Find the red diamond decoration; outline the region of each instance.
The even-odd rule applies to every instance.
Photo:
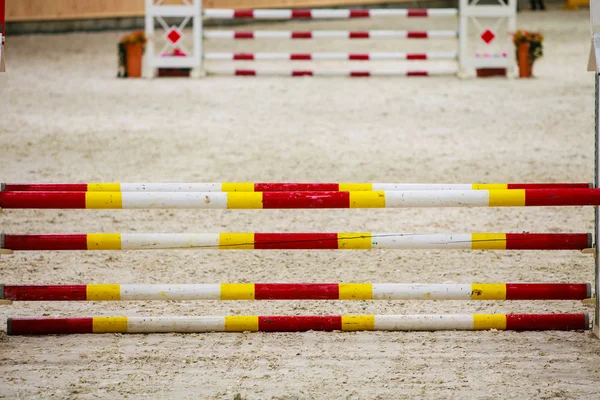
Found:
[[[491,30],[487,29],[480,35],[481,39],[488,44],[494,40],[495,39],[495,35]]]
[[[165,37],[173,44],[177,43],[183,36],[183,35],[175,26],[168,31]]]

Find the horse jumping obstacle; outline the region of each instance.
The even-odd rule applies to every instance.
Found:
[[[0,184],[0,191],[14,191],[51,192],[55,191],[66,192],[204,192],[263,192],[336,191],[348,192],[355,191],[395,191],[418,190],[495,190],[518,189],[562,189],[591,188],[592,184],[586,183],[519,183],[497,184],[456,184],[398,183],[264,183],[242,182],[225,182],[221,183],[79,183],[38,183],[28,184],[12,183]]]
[[[265,71],[249,69],[204,69],[205,73],[211,75],[255,76],[265,75],[286,76],[349,76],[353,77],[374,76],[426,76],[442,74],[454,74],[477,68],[496,68],[515,69],[513,59],[504,57],[479,58],[475,51],[470,52],[469,27],[473,22],[482,42],[489,46],[497,37],[499,24],[491,29],[484,29],[485,21],[495,18],[506,22],[508,34],[516,29],[516,0],[498,1],[497,5],[480,5],[469,0],[460,0],[459,9],[294,9],[260,10],[202,9],[202,0],[185,0],[179,6],[164,5],[154,0],[146,0],[146,34],[149,38],[146,62],[146,77],[153,77],[157,68],[183,68],[194,69],[199,76],[205,60],[233,61],[284,60],[292,61],[313,60],[341,60],[356,61],[379,60],[429,60],[442,59],[457,60],[457,65],[451,68],[396,71],[339,71],[319,70]],[[433,52],[404,53],[400,52],[366,53],[332,53],[328,52],[306,53],[245,53],[203,52],[203,40],[254,39],[324,39],[329,38],[366,39],[400,38],[411,39],[435,39],[439,38],[458,39],[456,51],[439,53]],[[400,18],[455,18],[460,20],[456,30],[450,31],[253,31],[204,30],[202,18],[228,20],[236,19],[251,20],[336,19],[371,18],[377,17]],[[192,26],[192,51],[182,51],[183,30],[191,20]],[[157,55],[155,28],[156,21],[163,28],[166,44]],[[180,26],[169,25],[164,18],[182,18]],[[507,48],[498,54],[511,53]]]
[[[12,335],[30,335],[92,333],[153,333],[168,332],[183,333],[260,331],[272,332],[333,331],[420,331],[465,330],[581,330],[589,329],[589,318],[586,312],[578,314],[488,314],[412,315],[355,315],[321,316],[228,316],[224,317],[212,316],[190,317],[128,317],[124,316],[76,318],[9,318],[7,322],[7,334]]]
[[[518,189],[496,190],[432,190],[410,191],[305,192],[65,192],[0,192],[0,208],[43,209],[283,209],[328,208],[394,208],[417,207],[501,207],[546,206],[600,206],[600,188],[580,189]]]
[[[221,284],[98,284],[76,285],[0,285],[0,299],[15,301],[142,301],[156,300],[173,301],[196,300],[583,300],[591,297],[591,285],[587,283],[515,283],[487,284],[483,283],[465,284],[404,284],[382,283],[225,283]]]
[[[81,250],[147,250],[170,249],[220,250],[366,250],[389,249],[496,250],[584,250],[592,247],[592,234],[580,233],[469,233],[434,234],[353,232],[351,233],[220,233],[186,234],[64,234],[29,235],[4,234],[0,235],[0,248],[14,251]]]

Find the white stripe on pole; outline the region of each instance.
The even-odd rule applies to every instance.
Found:
[[[400,184],[378,183],[372,183],[372,191],[399,191],[408,190],[412,191],[423,190],[472,190],[473,186],[472,184],[423,184],[419,183],[409,184]]]
[[[471,296],[472,288],[471,284],[401,284],[379,283],[373,283],[372,288],[373,300],[470,300]]]
[[[218,192],[222,191],[222,183],[120,183],[121,191],[124,192]]]
[[[217,233],[202,233],[200,234],[121,234],[121,246],[123,250],[140,250],[163,249],[219,249],[220,235]]]
[[[227,209],[227,204],[228,194],[223,192],[124,192],[122,195],[122,208],[147,208],[151,209],[156,208],[176,208]]]
[[[437,330],[470,330],[474,329],[474,319],[473,315],[450,314],[448,315],[375,315],[374,322],[374,330],[398,331],[409,330],[411,331],[416,330],[434,331]]]
[[[372,249],[461,249],[470,250],[472,247],[472,234],[468,233],[456,234],[426,234],[404,233],[378,233],[372,232]]]
[[[232,19],[234,15],[234,10],[232,9],[206,9],[204,10],[203,11],[203,15],[208,18],[228,19]]]
[[[221,300],[221,284],[183,284],[179,285],[171,284],[122,284],[120,287],[120,299],[125,301],[146,300],[172,300],[176,301],[189,300]]]
[[[127,317],[127,333],[162,333],[179,332],[183,333],[206,332],[221,332],[225,331],[225,317],[215,316],[202,316],[198,317],[192,316],[173,316],[169,317]]]
[[[453,191],[399,191],[385,192],[385,204],[386,208],[406,207],[463,207],[486,206],[489,204],[489,191],[485,190],[471,190],[467,191],[455,190]]]

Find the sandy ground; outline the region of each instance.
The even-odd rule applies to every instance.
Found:
[[[593,78],[586,70],[589,38],[587,12],[520,13],[519,26],[542,31],[546,36],[546,57],[535,66],[536,80],[460,80],[450,77],[417,79],[275,78],[213,78],[201,80],[116,80],[116,43],[122,32],[9,38],[7,73],[1,76],[0,175],[4,181],[333,181],[438,182],[592,181],[593,177]],[[600,374],[600,346],[590,332],[411,332],[104,335],[0,338],[0,398],[152,398],[259,399],[298,399],[501,398],[576,399],[597,397]],[[317,282],[470,282],[593,281],[593,259],[575,252],[463,252],[459,251],[279,252],[159,251],[155,252],[23,253],[0,258],[2,283],[109,283]],[[287,231],[471,232],[475,231],[592,232],[593,209],[452,209],[265,211],[59,211],[9,210],[0,215],[1,230],[9,233]],[[304,314],[368,313],[581,312],[586,308],[577,302],[250,302],[22,303],[0,309],[0,330],[9,316]],[[304,24],[307,29],[329,29],[328,22]],[[357,21],[348,26],[363,28],[367,22]],[[263,50],[276,50],[271,42]]]

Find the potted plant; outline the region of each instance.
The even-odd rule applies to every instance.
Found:
[[[132,78],[135,77],[141,77],[142,67],[142,59],[147,39],[143,31],[136,31],[122,37],[119,43],[119,76]]]
[[[513,42],[516,47],[516,55],[519,67],[519,76],[522,78],[527,78],[532,76],[532,70],[534,62],[543,55],[543,46],[542,44],[544,39],[543,35],[537,32],[533,32],[518,30],[513,34]]]

